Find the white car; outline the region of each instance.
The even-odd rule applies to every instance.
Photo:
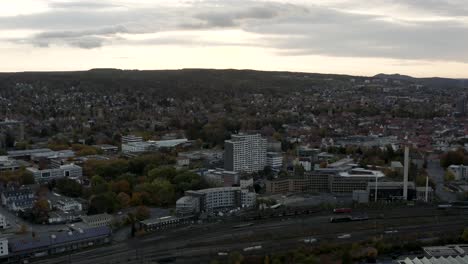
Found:
[[[303,239],[303,242],[307,244],[311,244],[317,242],[317,239],[312,237],[307,238]]]
[[[344,234],[337,237],[339,239],[346,239],[351,238],[351,235],[349,234]]]

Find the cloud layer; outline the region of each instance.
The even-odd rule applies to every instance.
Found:
[[[89,1],[47,1],[48,9],[43,12],[11,16],[0,16],[0,30],[31,30],[38,33],[18,38],[6,38],[2,40],[21,45],[30,45],[39,47],[66,46],[88,49],[93,49],[109,45],[202,45],[240,45],[266,47],[276,50],[277,54],[286,56],[321,55],[344,57],[370,57],[383,58],[450,61],[468,63],[468,2],[459,0],[379,0],[371,1],[349,0],[321,1],[274,1],[227,0],[187,1],[119,1],[103,0],[98,3]],[[221,30],[238,30],[257,36],[254,42],[246,39],[230,40],[208,40],[210,33]],[[165,32],[180,32],[176,37],[170,38]],[[201,33],[197,36],[189,32]]]

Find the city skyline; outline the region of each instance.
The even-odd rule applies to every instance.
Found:
[[[248,1],[217,1],[213,0],[193,1],[104,0],[97,3],[91,1],[20,0],[2,4],[0,14],[0,42],[1,60],[9,62],[0,66],[1,72],[84,70],[94,68],[153,69],[208,68],[222,69],[226,68],[349,74],[356,75],[374,75],[380,73],[398,73],[419,77],[435,76],[457,78],[468,78],[468,54],[464,45],[468,42],[467,2],[461,1],[410,1],[398,0],[365,2],[353,0],[313,1],[292,0]]]

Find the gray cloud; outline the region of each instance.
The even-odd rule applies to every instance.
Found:
[[[0,17],[0,29],[35,29],[43,32],[29,38],[14,41],[44,47],[54,44],[90,49],[112,44],[113,45],[238,45],[276,48],[278,53],[286,56],[323,55],[353,57],[380,57],[402,59],[446,60],[468,62],[468,52],[466,48],[468,41],[468,28],[460,16],[468,7],[468,3],[451,0],[416,0],[412,1],[394,0],[377,0],[368,5],[391,5],[444,15],[448,19],[440,21],[417,21],[391,20],[384,16],[355,14],[346,11],[352,4],[363,5],[363,1],[351,0],[337,8],[333,7],[310,5],[303,6],[276,2],[260,2],[245,0],[236,1],[202,1],[178,7],[171,7],[154,5],[154,8],[115,8],[105,3],[95,6],[90,2],[77,2],[55,3],[52,10],[46,13],[9,17]],[[199,29],[212,30],[221,28],[239,29],[263,36],[261,43],[227,43],[219,41],[207,42],[195,39],[191,36],[157,38],[138,41],[125,40],[118,36],[122,33],[133,34],[155,33],[166,31],[195,30]]]
[[[49,7],[59,9],[106,9],[111,8],[122,7],[119,5],[112,4],[110,3],[102,2],[82,1],[69,1],[65,2],[61,1],[62,2],[53,2],[49,4]]]

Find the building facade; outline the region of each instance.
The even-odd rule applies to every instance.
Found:
[[[24,210],[32,208],[35,201],[35,196],[33,192],[30,188],[26,187],[22,187],[18,188],[13,187],[7,189],[3,191],[1,195],[2,205],[11,211],[17,211]]]
[[[324,171],[317,171],[305,172],[304,177],[293,177],[271,180],[265,182],[266,186],[266,191],[269,193],[308,192],[318,192],[343,193],[347,193],[351,194],[355,190],[366,190],[368,186],[369,182],[375,182],[376,178],[383,178],[384,174],[378,171],[373,171],[361,169],[351,169],[353,170],[339,172],[334,170]]]
[[[279,170],[282,168],[283,164],[283,158],[281,153],[273,152],[267,152],[266,165],[267,166],[271,167],[274,170]]]
[[[460,165],[450,165],[448,168],[449,171],[455,176],[455,180],[468,180],[468,166]]]
[[[231,139],[225,141],[224,166],[226,170],[231,171],[251,173],[263,170],[266,165],[267,150],[267,140],[263,138],[258,134],[249,135],[241,134],[236,135],[232,135]]]
[[[38,182],[48,181],[49,180],[67,177],[68,178],[79,179],[83,176],[83,171],[81,167],[77,165],[73,164],[69,164],[65,165],[62,165],[57,168],[48,169],[40,170],[36,168],[32,167],[27,168],[28,171],[32,173],[35,178]]]
[[[180,214],[185,214],[202,212],[211,213],[219,212],[239,208],[246,208],[255,206],[256,202],[256,194],[246,189],[242,189],[239,187],[220,187],[218,188],[212,188],[194,191],[187,191],[184,197],[181,197],[176,203],[176,211]]]

